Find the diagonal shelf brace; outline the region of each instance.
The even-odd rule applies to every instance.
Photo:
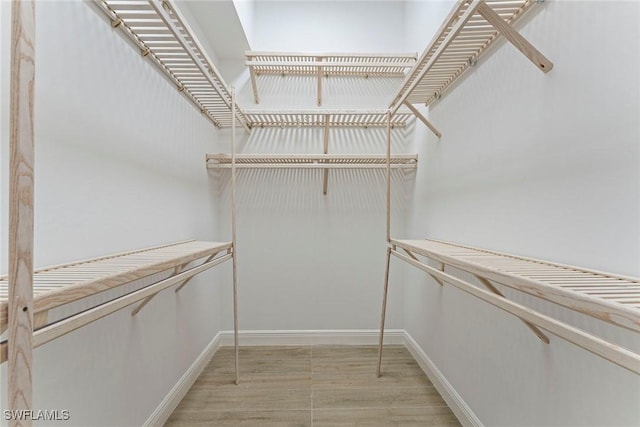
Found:
[[[412,259],[415,261],[420,262],[420,261],[415,255],[405,248],[402,248],[405,253]],[[444,286],[444,284],[437,276],[433,275],[429,274],[440,286]],[[444,264],[440,263],[439,263],[441,272],[442,271],[444,271]]]
[[[194,276],[188,278],[180,284],[179,284],[173,292],[178,293]],[[207,259],[203,264],[205,264],[210,261],[214,259],[214,257],[220,252],[213,254],[209,257]],[[231,253],[231,249],[227,250],[227,254]]]
[[[442,135],[436,127],[423,115],[410,103],[407,101],[403,102],[415,116],[420,120],[440,139]]]
[[[536,326],[530,322],[521,318],[519,319],[537,336],[541,339],[544,343],[549,344],[550,341],[546,334],[543,332]],[[506,299],[503,293],[498,289],[487,279],[477,275],[474,275],[480,282],[492,292]]]
[[[200,273],[218,265],[233,258],[233,254],[227,254],[195,267],[185,270],[178,274],[170,277],[117,298],[108,302],[78,313],[33,332],[33,347],[36,348],[86,325],[140,301],[190,277]],[[5,341],[0,344],[0,364],[6,360],[8,343]]]
[[[600,338],[538,312],[521,304],[512,301],[458,278],[442,272],[423,263],[414,260],[395,250],[390,250],[391,254],[404,261],[430,274],[438,276],[441,280],[510,314],[521,319],[534,323],[541,328],[579,347],[614,363],[636,374],[640,374],[640,355],[624,348],[610,343]]]
[[[548,337],[536,326],[527,320],[521,319],[526,326],[540,339],[547,344],[550,342]],[[492,292],[497,295],[506,299],[503,293],[498,289],[488,280],[478,275],[474,274],[474,278],[475,277],[487,288]],[[412,252],[405,248],[401,249],[412,259],[417,262],[422,263]],[[439,277],[429,271],[425,271],[441,286],[445,285],[444,284]],[[439,270],[444,272],[445,264],[441,262],[437,261],[439,265]]]
[[[131,316],[134,316],[140,312],[159,292],[151,295],[147,297],[131,312]],[[189,263],[186,263],[175,267],[174,272],[169,278],[173,277],[181,273],[186,268]],[[194,277],[190,276],[180,284],[177,288],[175,292],[177,293],[179,289],[180,289],[188,282]],[[200,265],[203,265],[211,261],[216,255],[221,252],[216,252],[209,257]]]
[[[252,88],[255,104],[259,104],[259,97],[258,92],[257,81],[256,72],[253,66],[249,66],[248,68],[249,68],[250,77]]]
[[[550,61],[510,25],[506,22],[489,6],[483,1],[478,5],[477,10],[491,25],[515,47],[519,50],[532,62],[541,70],[546,73],[550,71],[553,67],[553,63]]]
[[[131,312],[131,316],[135,316],[137,313],[141,311],[143,307],[151,301],[157,294],[158,293],[156,293],[147,297]],[[174,276],[182,272],[184,269],[188,264],[183,264],[176,267],[175,266],[174,272],[170,277]]]

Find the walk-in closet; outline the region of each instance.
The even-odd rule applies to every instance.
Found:
[[[628,427],[640,425],[640,3],[636,1],[499,0],[0,0],[0,426],[247,426],[370,427],[503,426]]]

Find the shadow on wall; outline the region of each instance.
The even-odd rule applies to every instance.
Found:
[[[323,171],[303,169],[241,169],[237,171],[238,201],[239,208],[259,212],[295,212],[304,213],[317,212],[323,209],[330,209],[335,212],[359,213],[384,211],[386,204],[386,176],[384,170],[329,170],[328,191],[326,196],[322,195],[323,181]],[[405,183],[414,181],[415,173],[411,171],[393,170],[392,175],[392,211],[404,211],[408,201]],[[229,202],[230,170],[211,170],[210,174],[214,179],[215,192],[222,197],[222,201],[226,206]]]
[[[307,213],[329,210],[333,212],[358,213],[384,212],[386,204],[386,169],[329,169],[327,195],[323,195],[323,170],[307,169],[237,169],[238,197],[239,209],[260,212],[290,212]],[[254,130],[249,138],[238,150],[242,154],[322,153],[322,129],[288,128],[266,128]],[[351,154],[355,153],[370,154],[386,154],[385,128],[347,128],[330,130],[329,153]],[[392,170],[391,176],[392,186],[391,194],[392,211],[405,212],[416,175],[414,170]],[[225,205],[230,202],[231,173],[229,169],[211,169],[209,174],[213,191],[218,199]],[[409,145],[407,135],[411,133],[412,123],[406,127],[392,131],[392,153],[406,153]]]
[[[323,129],[317,128],[291,127],[281,128],[270,127],[253,129],[247,141],[238,143],[237,152],[244,154],[253,154],[257,153],[268,154],[321,154],[323,149]],[[328,154],[386,154],[386,127],[372,127],[368,128],[356,127],[332,128],[329,133]],[[410,153],[410,137],[415,125],[415,119],[408,121],[406,128],[393,128],[391,135],[391,146],[392,154],[405,154]]]
[[[336,77],[329,76],[322,78],[322,108],[367,108],[384,109],[388,108],[389,102],[404,79],[397,77],[364,77],[358,76],[346,77],[342,76]],[[281,75],[261,75],[256,78],[260,104],[255,104],[250,85],[246,85],[239,100],[242,106],[248,110],[274,107],[291,108],[291,100],[300,100],[296,108],[317,108],[317,78],[313,76]]]
[[[194,155],[201,143],[211,137],[215,129],[170,82],[118,32],[111,34],[104,30],[110,28],[108,21],[92,25],[82,25],[87,19],[85,11],[70,4],[41,4],[38,9],[43,15],[52,12],[77,17],[62,31],[55,31],[56,37],[46,37],[52,32],[53,20],[42,20],[37,27],[39,51],[59,53],[38,55],[36,64],[38,76],[36,111],[36,148],[48,145],[47,150],[55,151],[60,147],[85,155],[84,162],[94,160],[99,168],[105,165],[152,176],[162,182],[183,182],[194,185],[198,184],[197,176],[189,170],[201,158]],[[104,21],[104,17],[95,10],[95,20]],[[95,44],[81,43],[77,40],[95,40]],[[171,117],[184,125],[178,126],[166,117]]]

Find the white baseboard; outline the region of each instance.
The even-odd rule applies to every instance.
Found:
[[[239,342],[241,346],[288,346],[311,345],[377,345],[379,338],[379,330],[255,330],[251,331],[239,331]],[[404,330],[393,329],[385,331],[385,344],[404,344],[405,336]],[[220,333],[222,346],[233,346],[233,331],[222,331]]]
[[[433,384],[462,425],[466,427],[483,427],[483,425],[474,413],[441,372],[408,332],[404,331],[404,344],[409,351]]]
[[[165,397],[143,425],[145,427],[160,427],[164,425],[175,409],[197,379],[221,345],[221,335],[219,332],[210,343],[206,347],[182,376]]]

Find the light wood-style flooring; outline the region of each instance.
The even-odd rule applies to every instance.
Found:
[[[218,350],[206,368],[171,416],[166,426],[258,426],[262,427],[281,426],[460,426],[458,421],[406,348],[402,346],[385,346],[382,378],[376,378],[377,347],[372,346],[306,346],[302,347],[241,347],[240,352],[240,385],[234,385],[234,365],[233,348],[224,347]]]

